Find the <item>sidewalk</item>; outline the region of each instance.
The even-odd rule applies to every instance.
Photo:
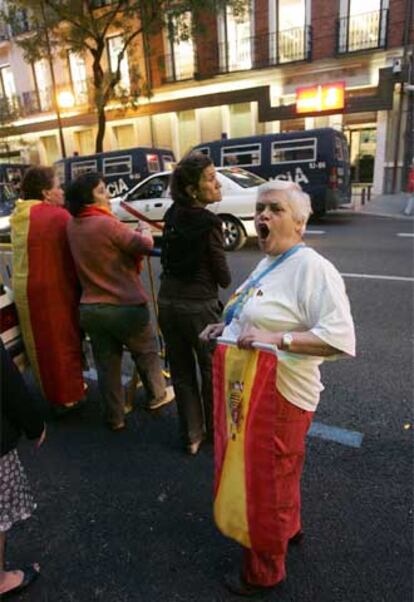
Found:
[[[410,196],[406,193],[398,193],[396,194],[388,194],[378,195],[363,204],[362,205],[360,197],[354,198],[352,203],[348,206],[342,206],[343,209],[348,208],[356,212],[371,215],[383,217],[391,217],[412,220],[414,219],[414,201],[410,202]]]

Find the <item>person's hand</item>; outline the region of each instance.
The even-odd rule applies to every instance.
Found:
[[[44,428],[41,435],[40,436],[36,441],[35,444],[36,449],[39,449],[43,444],[46,439],[47,426],[44,423]]]
[[[247,349],[251,349],[254,342],[273,345],[277,345],[281,349],[281,340],[282,336],[281,333],[274,333],[251,326],[249,326],[243,330],[240,336],[237,341],[238,348]]]
[[[143,221],[139,221],[136,228],[136,231],[143,235],[152,239],[152,233],[150,225]]]
[[[211,324],[207,325],[203,331],[199,334],[199,338],[204,342],[208,342],[222,335],[225,325],[223,321],[219,323]]]

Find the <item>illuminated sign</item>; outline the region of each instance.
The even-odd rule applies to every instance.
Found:
[[[345,101],[345,81],[307,87],[296,88],[296,113],[311,113],[329,111],[343,109]]]

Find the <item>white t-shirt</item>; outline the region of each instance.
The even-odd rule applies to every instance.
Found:
[[[236,341],[242,331],[247,325],[273,332],[300,332],[309,331],[331,346],[350,356],[355,356],[355,332],[348,299],[342,277],[330,262],[312,249],[304,246],[269,273],[257,284],[253,293],[243,305],[239,318],[234,318],[224,330],[222,336]],[[293,404],[308,411],[315,411],[323,388],[320,378],[319,366],[326,358],[278,351],[277,388],[284,397]],[[276,257],[266,256],[255,269],[250,278],[260,274],[274,261]],[[336,355],[328,359],[334,359],[341,356]]]

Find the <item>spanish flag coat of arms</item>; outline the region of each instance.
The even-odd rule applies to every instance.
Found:
[[[215,350],[213,361],[214,396],[215,457],[214,512],[215,522],[221,532],[244,546],[258,551],[275,552],[274,534],[280,517],[280,508],[277,508],[276,481],[277,470],[274,443],[277,397],[276,382],[277,356],[273,353],[256,350],[245,350],[219,343]]]

